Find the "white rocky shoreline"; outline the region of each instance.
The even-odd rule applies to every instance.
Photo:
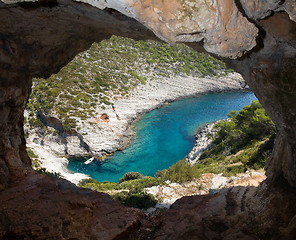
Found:
[[[160,77],[158,79],[148,80],[146,85],[141,85],[135,88],[132,95],[128,97],[117,96],[113,95],[115,111],[109,106],[102,107],[98,106],[96,110],[98,118],[84,121],[78,118],[79,136],[70,135],[63,139],[59,136],[55,136],[51,134],[40,137],[40,132],[29,130],[29,127],[25,125],[25,131],[30,134],[27,139],[27,147],[31,149],[38,157],[40,165],[48,171],[58,173],[64,178],[76,184],[81,180],[90,177],[84,174],[73,173],[67,169],[69,156],[101,157],[106,154],[112,153],[125,147],[133,133],[132,123],[145,113],[162,106],[166,103],[181,99],[209,93],[219,92],[246,91],[244,79],[237,73],[230,73],[226,76],[217,78],[198,78],[189,76],[176,76],[168,78]],[[109,122],[102,121],[99,117],[105,112],[109,117]],[[36,138],[41,140],[36,142]],[[83,138],[83,144],[80,143]],[[82,145],[85,144],[88,148]]]
[[[214,129],[214,125],[220,121],[216,121],[205,125],[199,128],[197,134],[195,135],[196,141],[195,145],[194,146],[190,152],[185,158],[185,162],[186,161],[192,165],[193,165],[199,162],[199,158],[204,151],[208,149],[211,145],[213,141],[213,139],[209,136],[213,134],[217,131]]]

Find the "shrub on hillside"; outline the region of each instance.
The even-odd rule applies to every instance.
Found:
[[[156,176],[164,180],[168,180],[172,182],[177,182],[181,183],[190,181],[195,178],[199,178],[201,173],[199,170],[199,169],[193,167],[187,162],[183,160],[181,160],[167,169],[162,170],[157,172]]]
[[[240,111],[232,111],[228,114],[229,120],[220,121],[213,127],[217,129],[217,131],[213,137],[213,143],[212,147],[202,153],[200,157],[200,165],[204,167],[209,164],[209,159],[211,159],[211,165],[213,161],[218,165],[221,165],[220,170],[227,176],[233,175],[244,172],[248,169],[258,169],[263,168],[266,162],[270,156],[273,148],[274,140],[276,133],[276,127],[266,113],[264,109],[258,101],[253,101],[250,105],[246,106]],[[236,164],[241,163],[241,165],[231,165],[235,163]]]
[[[124,191],[117,193],[112,196],[115,200],[117,200],[123,204],[124,205],[129,207],[133,207],[143,209],[147,209],[156,205],[157,201],[153,195],[142,192],[127,192]]]
[[[93,190],[106,192],[110,194],[113,199],[117,200],[126,206],[144,209],[155,206],[157,202],[153,195],[145,193],[143,190],[145,188],[161,184],[161,180],[151,177],[144,177],[146,178],[141,178],[130,180],[126,180],[121,183],[107,182],[100,182],[93,179],[84,179],[79,182],[78,186],[81,187],[89,188]],[[112,195],[112,190],[124,190],[113,194]],[[140,174],[134,174],[138,176],[143,176]]]
[[[122,182],[131,180],[143,178],[143,175],[138,172],[127,172],[129,173],[125,173],[122,178],[119,179],[119,183],[123,183]]]
[[[127,181],[121,182],[118,187],[121,189],[128,189],[128,190],[141,192],[145,188],[146,188],[163,184],[163,180],[162,179],[149,176],[148,176],[141,178]]]
[[[87,179],[84,179],[79,182],[78,186],[80,187],[89,188],[93,190],[100,191],[105,191],[118,189],[118,185],[117,183],[105,181],[106,182],[100,182],[91,178]]]

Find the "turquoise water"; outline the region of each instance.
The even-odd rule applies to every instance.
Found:
[[[122,151],[117,152],[113,155],[107,158],[104,162],[94,161],[88,165],[83,164],[84,159],[73,159],[69,161],[69,169],[74,172],[84,173],[99,181],[111,181],[116,182],[127,172],[135,171],[147,175],[154,176],[157,171],[168,168],[179,160],[184,158],[190,151],[194,145],[195,141],[194,135],[199,127],[207,123],[221,119],[227,118],[227,114],[232,110],[239,110],[244,106],[250,104],[256,98],[252,92],[246,93],[222,93],[210,94],[194,98],[182,100],[169,104],[145,114],[140,120],[135,123],[136,134],[133,138],[129,147]]]

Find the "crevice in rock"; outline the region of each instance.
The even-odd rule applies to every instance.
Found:
[[[257,27],[258,31],[258,35],[256,38],[256,45],[254,48],[247,52],[245,52],[243,56],[238,59],[241,60],[248,58],[254,51],[254,53],[258,52],[262,49],[264,48],[264,39],[266,35],[266,33],[264,29],[257,23],[257,21],[248,17],[240,1],[241,0],[234,0],[237,7],[244,17],[248,19],[248,21],[252,23]]]
[[[242,197],[240,209],[243,213],[245,211],[245,207],[246,203],[245,204],[247,194],[248,194],[249,189],[247,188],[244,192]]]
[[[228,189],[226,196],[225,194],[226,200],[226,207],[225,205],[226,214],[229,216],[231,216],[235,214],[235,209],[237,206],[237,204],[235,200],[235,196],[233,196],[233,194],[231,190],[232,189]]]
[[[19,6],[22,8],[30,10],[33,9],[41,7],[46,7],[51,8],[55,7],[59,5],[57,0],[39,0],[35,2],[22,2],[18,3],[18,7]]]
[[[80,142],[80,147],[84,149],[91,154],[91,150],[89,146],[84,140],[83,136],[74,129],[67,129],[65,128],[60,120],[54,117],[48,117],[44,115],[41,111],[38,111],[36,114],[38,119],[47,127],[51,127],[58,131],[59,132],[59,136],[62,142],[65,146],[65,154],[68,154],[67,139],[67,137],[74,136],[78,138]]]

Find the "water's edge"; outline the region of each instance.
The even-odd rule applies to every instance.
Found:
[[[102,157],[98,158],[99,160],[104,161],[107,157],[111,156],[117,152],[123,151],[125,149],[129,146],[132,139],[136,133],[135,130],[135,124],[142,119],[144,115],[154,110],[160,109],[161,108],[171,103],[177,102],[183,100],[194,98],[195,98],[206,95],[216,93],[250,93],[252,92],[248,87],[240,90],[229,90],[213,91],[209,91],[201,93],[192,94],[190,95],[177,97],[173,99],[166,100],[163,102],[156,105],[149,109],[142,110],[141,112],[137,112],[137,117],[133,118],[128,121],[129,127],[124,132],[121,140],[123,143],[116,148],[115,148],[110,152],[106,153],[102,151]],[[82,156],[71,156],[69,159],[82,158]],[[86,159],[92,157],[91,155],[87,156],[83,156]],[[204,127],[202,126],[196,130],[196,133],[201,129]],[[205,127],[211,123],[207,123],[203,125]]]
[[[149,161],[151,162],[151,157],[152,158],[156,155],[161,155],[161,152],[157,152],[156,150],[155,154],[152,154],[150,159],[148,156],[151,153],[147,152],[145,148],[140,149],[139,151],[144,153],[139,155],[138,150],[133,150],[133,146],[129,145],[128,149],[124,151],[117,151],[113,156],[109,156],[105,162],[100,162],[96,164],[98,165],[92,165],[91,168],[93,169],[87,169],[83,167],[86,167],[82,165],[78,171],[79,172],[82,172],[86,174],[90,174],[90,176],[98,180],[103,181],[118,181],[118,180],[125,172],[132,171],[137,171],[141,172],[138,170],[133,170],[132,166],[127,167],[127,170],[120,173],[119,173],[121,168],[125,169],[125,165],[129,165],[131,164],[127,163],[125,158],[129,158],[129,161],[134,162],[136,161],[134,154],[139,156],[139,158],[148,158],[148,159],[144,161]],[[216,117],[215,113],[211,113],[212,115],[210,117],[210,121],[209,121],[203,116],[202,120],[202,124],[193,130],[195,135],[198,129],[203,125],[216,120],[226,118],[226,114],[231,110],[241,110],[239,109],[234,109],[231,107],[227,107],[229,106],[225,102],[226,106],[225,106],[219,102],[223,102],[223,95],[219,95],[222,93],[218,94],[206,94],[200,95],[196,98],[181,98],[183,99],[178,101],[174,101],[173,104],[178,105],[183,104],[182,100],[188,101],[191,101],[191,99],[206,99],[212,96],[216,96],[216,100],[218,105],[220,104],[221,105],[219,109],[220,114],[218,118]],[[185,142],[192,141],[192,138],[187,134],[183,135],[183,133],[182,132],[178,135],[182,134],[181,139],[180,145],[181,146],[177,145],[177,148],[182,148],[185,143],[186,147],[184,148],[188,150],[181,150],[186,152],[185,156],[184,153],[180,155],[176,153],[179,157],[177,160],[173,160],[170,164],[166,164],[165,167],[161,166],[160,167],[160,168],[155,171],[160,170],[167,168],[178,160],[180,160],[184,158],[190,151],[193,147],[195,142],[191,145],[190,149],[188,149],[188,144]],[[133,130],[134,137],[130,140],[134,141],[135,136],[135,131],[137,127],[137,125],[141,125],[141,121],[149,116],[155,114],[154,110],[158,111],[165,111],[162,109],[168,109],[170,108],[170,104],[162,104],[162,108],[159,106],[149,112],[145,114],[143,113],[138,115],[137,119],[136,119],[131,123],[131,127],[132,127],[134,131]],[[156,172],[152,173],[147,170],[149,167],[150,169],[149,165],[145,164],[142,167],[142,164],[132,163],[136,166],[141,165],[141,166],[144,170],[140,169],[144,175],[154,175],[155,173]],[[233,97],[239,99],[239,97],[244,98],[241,96],[248,96],[251,94],[243,95],[239,95],[234,92],[232,93],[228,93],[229,99],[224,101],[237,101],[237,100],[233,99]],[[160,140],[158,139],[163,139],[163,137],[159,137],[157,138],[152,138],[150,141],[156,141],[162,142],[163,145],[169,145],[173,143],[167,143],[167,140]],[[77,171],[77,168],[76,171],[74,166],[73,168],[73,160],[76,162],[78,159],[70,159],[70,163],[69,164],[70,170],[78,172]],[[107,177],[108,173],[111,174],[117,175],[117,178],[115,180],[111,178]],[[98,174],[103,176],[102,178],[100,177],[95,177],[94,174],[94,169],[97,168]],[[146,148],[155,148],[155,146],[153,145],[149,145],[149,141],[145,143],[144,142]],[[178,125],[173,127],[178,128],[182,128],[182,130],[181,131],[186,132],[190,127],[186,130],[187,127],[181,127]],[[202,109],[199,111],[204,112],[205,112],[204,114],[198,113],[199,115],[198,116],[202,115],[206,115],[206,111],[205,110],[207,109]],[[200,123],[195,123],[196,116],[190,121],[192,121],[194,126]],[[224,108],[225,108],[229,109],[221,115],[221,109],[220,111],[221,106],[224,112]],[[155,163],[151,163],[153,165],[157,165],[158,164],[157,160]],[[241,105],[240,100],[239,101],[238,99],[238,104],[240,104],[242,108],[244,105]],[[165,154],[164,154],[163,158],[165,158],[167,154],[169,157],[169,153]],[[158,151],[159,151],[162,146],[158,146]],[[80,159],[81,164],[85,159]],[[246,105],[250,103],[249,99],[245,105]],[[166,135],[166,133],[162,133],[159,135]],[[159,133],[157,132],[153,134],[157,135]],[[153,131],[149,130],[148,134]],[[174,152],[174,149],[169,150]],[[186,138],[190,137],[191,139],[191,140]],[[118,155],[121,155],[118,159]],[[176,156],[172,156],[173,159]],[[147,135],[145,132],[144,136]],[[239,93],[238,90],[236,93]],[[197,118],[196,122],[198,122]],[[173,131],[174,135],[175,131]],[[134,142],[132,144],[136,144]],[[179,141],[178,138],[177,141]],[[224,97],[226,96],[225,94]],[[184,139],[185,136],[185,141]]]

